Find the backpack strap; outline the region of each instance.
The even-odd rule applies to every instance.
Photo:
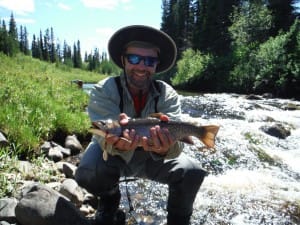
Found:
[[[115,76],[117,77],[114,77],[117,87],[120,98],[119,106],[120,112],[123,112],[123,89],[121,83],[120,76]],[[155,104],[155,113],[158,113],[158,109],[157,106],[159,98],[159,96],[157,96],[154,98]],[[161,88],[160,90],[159,82],[155,80],[153,80],[153,81],[155,87],[158,91],[160,94]]]
[[[117,77],[114,77],[117,87],[120,98],[119,106],[120,112],[123,112],[123,89],[121,83],[120,76],[115,76]]]

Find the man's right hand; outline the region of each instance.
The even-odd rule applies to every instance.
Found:
[[[140,137],[137,134],[136,136],[135,130],[125,130],[123,133],[123,137],[111,136],[106,138],[106,142],[109,144],[113,145],[116,149],[123,151],[135,150],[138,146]],[[119,116],[119,123],[122,125],[126,125],[128,122],[129,118],[125,113],[121,113]]]

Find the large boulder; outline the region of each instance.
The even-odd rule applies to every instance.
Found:
[[[88,219],[84,217],[81,213],[67,198],[60,194],[56,191],[44,185],[37,183],[35,183],[23,189],[21,198],[15,209],[16,218],[19,223],[23,225],[90,225],[91,223]]]

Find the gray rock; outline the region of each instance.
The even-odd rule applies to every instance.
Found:
[[[72,155],[71,154],[71,150],[67,148],[65,148],[56,143],[52,141],[50,142],[46,142],[40,147],[43,154],[47,155],[48,158],[51,159],[56,162],[62,160],[64,157]]]
[[[47,156],[48,158],[54,160],[52,161],[57,162],[63,159],[63,155],[59,148],[55,147],[51,148],[50,149]]]
[[[9,223],[15,223],[16,221],[15,212],[15,208],[18,202],[17,199],[13,198],[2,198],[4,199],[0,199],[0,221],[5,221]]]
[[[74,178],[75,174],[75,172],[77,168],[76,166],[70,163],[66,162],[57,162],[56,164],[59,171],[63,173],[64,173],[67,178]]]
[[[51,147],[52,147],[51,142],[46,141],[46,142],[43,143],[40,148],[42,153],[46,155],[47,155]]]
[[[2,132],[0,132],[0,147],[4,147],[9,145],[9,142],[8,141]]]
[[[65,196],[69,199],[78,207],[80,207],[81,206],[83,202],[84,196],[83,192],[75,180],[71,179],[68,179],[64,180],[60,188],[59,192]]]
[[[78,154],[81,150],[82,152],[83,148],[79,141],[78,140],[76,136],[77,135],[70,135],[66,137],[65,144],[65,148],[67,148],[71,150],[71,155],[73,155]]]
[[[81,213],[73,204],[60,194],[52,189],[44,185],[36,183],[31,186],[25,188],[22,192],[23,196],[15,208],[15,212],[17,220],[23,225],[90,225],[90,221],[81,214]]]

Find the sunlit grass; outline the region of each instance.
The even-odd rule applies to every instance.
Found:
[[[39,146],[43,141],[51,139],[57,130],[67,133],[75,133],[86,134],[89,127],[89,120],[85,112],[85,108],[88,102],[88,95],[70,81],[77,79],[89,82],[96,82],[105,77],[95,73],[88,72],[81,70],[68,68],[62,65],[57,65],[44,62],[21,55],[19,55],[14,58],[9,58],[0,53],[0,100],[1,104],[0,111],[0,130],[6,134],[15,154],[20,154],[25,155],[35,152]]]

